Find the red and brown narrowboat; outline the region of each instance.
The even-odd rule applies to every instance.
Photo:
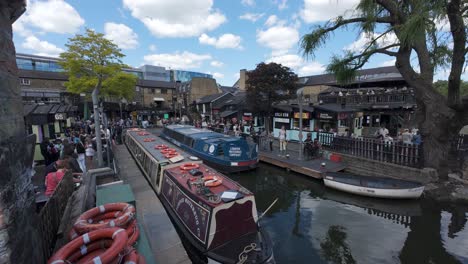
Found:
[[[182,237],[186,248],[194,262],[205,263],[274,263],[273,246],[268,234],[259,225],[255,199],[254,195],[248,190],[229,178],[199,160],[192,160],[190,155],[178,148],[166,146],[164,141],[153,135],[138,135],[136,131],[126,131],[125,140],[127,146],[155,191],[158,195]],[[177,155],[167,156],[167,154],[175,151]],[[149,141],[144,138],[150,138],[155,140]]]

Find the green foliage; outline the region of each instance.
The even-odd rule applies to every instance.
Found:
[[[272,104],[276,102],[290,98],[296,89],[296,83],[298,79],[297,75],[288,68],[280,64],[272,63],[267,64],[263,63],[258,64],[255,70],[248,72],[246,84],[247,88],[247,103],[253,107],[253,111],[266,115],[270,114],[272,111]]]
[[[439,80],[433,83],[434,87],[439,93],[440,93],[445,96],[449,95],[448,94],[448,81],[444,80]],[[468,96],[468,82],[464,81],[463,80],[460,86],[460,94],[463,98],[463,96]]]
[[[86,29],[85,34],[78,34],[69,40],[66,46],[68,50],[60,55],[61,60],[59,63],[67,73],[69,77],[69,81],[65,83],[68,91],[74,93],[88,93],[95,89],[101,90],[102,95],[123,97],[128,99],[132,98],[135,85],[137,80],[135,76],[122,72],[123,65],[121,60],[124,56],[121,52],[117,45],[106,39],[102,33],[97,33],[90,29]]]

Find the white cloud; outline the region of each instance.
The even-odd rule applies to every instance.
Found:
[[[131,11],[132,16],[140,20],[150,31],[154,35],[158,37],[189,37],[198,36],[205,32],[214,30],[226,21],[226,17],[218,11],[213,9],[213,0],[193,0],[189,1],[181,0],[173,0],[169,1],[165,0],[123,0],[124,6]]]
[[[189,69],[200,68],[203,62],[212,58],[210,54],[195,54],[187,51],[181,52],[183,53],[177,52],[173,53],[169,54],[170,53],[156,54],[151,54],[144,56],[145,63],[153,65],[158,65],[168,67],[175,69]]]
[[[280,0],[278,4],[279,4],[278,7],[279,10],[282,10],[287,8],[287,0]]]
[[[255,0],[241,0],[241,3],[245,6],[254,6],[255,4]]]
[[[23,42],[21,46],[26,49],[32,50],[34,54],[39,55],[45,56],[58,57],[60,53],[64,52],[65,51],[61,48],[57,47],[57,46],[46,41],[42,41],[37,38],[38,37],[32,36],[28,36],[30,37],[26,37],[25,42]]]
[[[304,0],[304,6],[300,13],[303,20],[308,23],[327,21],[341,15],[345,16],[349,16],[359,2],[359,0],[348,0],[344,1],[332,0]]]
[[[221,67],[225,64],[219,61],[211,61],[210,65],[214,67]]]
[[[206,34],[202,34],[199,38],[199,42],[202,44],[210,45],[214,46],[219,49],[228,48],[236,49],[240,49],[243,47],[240,45],[241,41],[241,37],[236,35],[230,34],[224,34],[222,35],[218,38],[214,37],[210,37]]]
[[[224,74],[218,72],[214,72],[216,73],[213,73],[213,77],[216,79],[220,79],[224,78]]]
[[[395,66],[396,60],[397,59],[390,59],[392,60],[383,61],[379,66],[383,67],[390,66]]]
[[[153,52],[156,51],[157,48],[156,45],[152,44],[149,46],[149,50]]]
[[[275,25],[278,20],[278,17],[275,15],[270,15],[267,19],[265,23],[266,26],[271,27],[271,26]]]
[[[354,42],[344,47],[344,49],[353,52],[361,52],[367,47],[370,42],[377,38],[381,34],[377,33],[371,34],[361,33],[358,39]],[[395,34],[391,32],[392,33],[388,33],[382,37],[377,40],[376,43],[378,47],[384,47],[398,42],[397,38]]]
[[[242,15],[238,18],[242,19],[247,20],[254,22],[255,22],[259,19],[264,16],[264,13],[246,13]]]
[[[300,76],[318,74],[325,72],[325,67],[323,64],[316,62],[307,62],[301,57],[295,54],[285,54],[278,56],[274,56],[266,60],[267,63],[274,62],[290,68],[299,74]]]
[[[257,42],[262,45],[272,49],[274,55],[279,55],[287,53],[292,47],[298,43],[299,39],[299,34],[296,28],[284,26],[274,26],[265,30],[261,30],[257,32]]]
[[[112,41],[116,44],[122,49],[135,49],[138,45],[138,37],[136,33],[129,27],[123,24],[119,24],[111,22],[107,22],[109,23],[105,23],[104,29],[105,37]]]
[[[235,74],[233,75],[236,81],[240,78],[240,73],[239,72],[235,72],[237,73],[233,73]]]
[[[25,14],[21,16],[15,24],[19,24],[13,27],[17,30],[19,34],[23,34],[25,29],[30,26],[34,27],[42,31],[63,34],[71,34],[76,33],[85,22],[83,18],[79,14],[70,4],[62,0],[50,0],[46,1],[30,0]]]

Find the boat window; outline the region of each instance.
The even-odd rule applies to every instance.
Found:
[[[223,146],[218,146],[218,148],[217,155],[220,156],[224,156],[224,151],[222,147]]]
[[[205,143],[203,147],[203,151],[208,152],[209,146],[209,145]]]
[[[157,164],[156,177],[156,183],[155,181],[156,186],[160,187],[159,186],[161,177],[161,167],[164,165],[160,164],[158,166]]]

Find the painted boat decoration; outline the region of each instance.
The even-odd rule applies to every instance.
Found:
[[[372,197],[396,199],[416,199],[420,197],[424,190],[424,186],[420,183],[409,181],[389,178],[360,176],[344,173],[327,173],[324,178],[324,182],[327,187],[354,194]]]
[[[244,138],[226,135],[206,129],[201,129],[186,125],[171,125],[165,127],[160,136],[193,155],[198,157],[210,166],[224,173],[230,173],[244,171],[254,169],[258,166],[258,145],[247,142]]]
[[[167,142],[151,134],[142,136],[138,135],[136,131],[127,130],[123,139],[150,184],[153,188],[177,227],[187,250],[193,261],[199,263],[238,263],[242,258],[245,263],[275,263],[272,249],[273,245],[268,235],[259,224],[255,198],[251,192],[232,180],[205,164],[200,160],[194,160],[194,157],[177,147],[168,146]],[[156,141],[148,142],[144,140],[149,137]]]

